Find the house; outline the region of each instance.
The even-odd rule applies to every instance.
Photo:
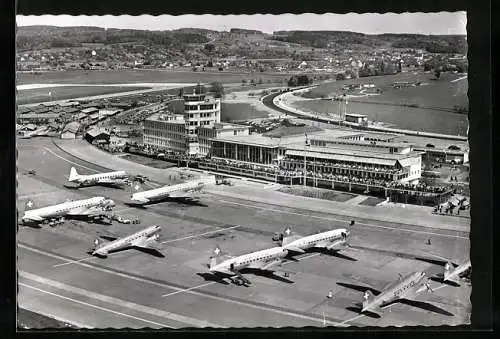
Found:
[[[61,135],[61,139],[75,139],[76,137],[76,135],[80,128],[80,124],[77,122],[70,122],[64,127],[62,132]]]
[[[89,142],[93,144],[99,144],[108,143],[109,145],[110,139],[110,133],[107,131],[102,129],[94,128],[96,129],[89,130],[85,135],[85,139]]]

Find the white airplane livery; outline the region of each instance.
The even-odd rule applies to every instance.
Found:
[[[445,264],[444,268],[443,277],[443,281],[446,282],[450,281],[456,284],[459,284],[460,280],[461,277],[464,276],[467,271],[471,269],[471,263],[470,259],[465,262],[459,265],[457,265],[449,261]]]
[[[276,247],[234,257],[228,256],[223,256],[220,247],[218,246],[214,249],[215,256],[210,257],[209,268],[211,273],[218,274],[230,277],[237,277],[231,280],[238,285],[250,284],[250,281],[241,275],[240,270],[245,269],[256,269],[264,271],[271,271],[271,268],[282,263],[288,252],[287,250],[280,247]]]
[[[101,184],[125,184],[129,176],[125,171],[118,171],[103,173],[88,175],[82,175],[78,173],[74,166],[73,168],[72,166],[68,180],[70,182],[76,183],[82,186],[87,186]]]
[[[89,199],[70,201],[55,205],[35,209],[31,209],[34,204],[30,199],[26,204],[27,211],[26,209],[21,220],[23,223],[32,222],[42,222],[47,219],[68,216],[92,216],[100,214],[101,211],[111,210],[115,205],[114,201],[108,198],[102,197],[94,197]]]
[[[149,190],[137,192],[131,195],[131,200],[136,203],[144,204],[167,198],[172,198],[189,197],[196,192],[200,192],[204,188],[206,184],[211,183],[215,183],[215,177],[209,177],[169,186],[165,186]],[[132,188],[136,190],[140,190],[140,186],[136,183]]]
[[[302,236],[292,233],[290,227],[287,227],[283,234],[281,245],[284,249],[295,252],[304,253],[306,249],[314,247],[319,248],[324,248],[328,250],[340,250],[348,244],[348,240],[350,233],[346,228],[333,230],[320,233],[302,237]]]
[[[379,291],[373,288],[367,288],[364,293],[361,312],[365,312],[368,311],[376,313],[375,311],[385,308],[397,302],[407,304],[418,307],[422,307],[423,302],[419,303],[410,299],[425,290],[433,292],[432,291],[425,272],[415,272],[404,276],[400,275],[400,279],[388,285],[383,291]]]
[[[156,251],[155,245],[158,241],[161,230],[160,226],[154,225],[123,238],[116,239],[106,243],[100,243],[99,239],[96,239],[94,243],[94,248],[90,252],[91,255],[102,257],[106,257],[110,253],[130,248],[145,249]]]

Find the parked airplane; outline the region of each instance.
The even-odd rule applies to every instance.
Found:
[[[26,202],[26,209],[22,218],[21,219],[22,223],[26,224],[31,223],[41,223],[53,219],[62,219],[66,216],[73,216],[77,217],[79,216],[92,217],[101,215],[101,211],[111,210],[115,205],[114,201],[108,198],[102,197],[94,197],[89,199],[70,201],[59,204],[35,209],[31,209],[34,207],[34,203],[31,199]]]
[[[98,185],[108,185],[127,184],[129,176],[125,171],[118,171],[103,173],[88,175],[84,175],[78,174],[77,170],[72,166],[68,180],[70,182],[77,183],[81,187],[85,186]]]
[[[434,276],[429,278],[439,282],[449,284],[447,285],[460,286],[461,279],[470,279],[471,267],[471,263],[470,258],[461,264],[457,264],[452,262],[448,259],[439,256],[435,254],[431,255],[439,259],[430,258],[416,257],[417,260],[428,262],[432,264],[438,265],[443,267],[442,273],[438,273]]]
[[[110,253],[132,248],[158,256],[164,257],[158,250],[155,245],[158,241],[161,230],[161,226],[154,225],[128,236],[121,238],[102,236],[101,237],[111,241],[106,243],[100,243],[99,239],[96,239],[94,243],[94,248],[89,251],[89,254],[105,258]]]
[[[323,248],[327,250],[339,250],[348,245],[348,239],[350,234],[349,230],[345,229],[345,228],[333,230],[307,236],[302,236],[297,234],[293,234],[290,227],[287,227],[282,235],[281,244],[283,248],[293,252],[304,253],[308,249],[315,247],[316,248]]]
[[[443,280],[445,282],[451,282],[459,285],[460,279],[467,276],[467,274],[471,268],[471,263],[470,259],[459,265],[458,265],[449,261],[444,265]]]
[[[369,315],[375,315],[379,317],[378,311],[388,307],[396,303],[400,303],[432,311],[438,313],[450,316],[453,314],[427,302],[412,300],[419,294],[424,291],[428,291],[433,292],[425,272],[414,272],[404,276],[400,275],[398,280],[391,283],[382,290],[379,290],[372,287],[343,283],[338,283],[338,285],[365,292],[364,293],[360,312]]]
[[[225,278],[230,278],[232,282],[238,285],[248,285],[252,283],[239,272],[242,270],[254,270],[273,274],[272,268],[280,264],[284,261],[284,257],[288,254],[287,250],[280,247],[276,247],[255,252],[235,257],[227,256],[228,255],[223,256],[220,247],[218,246],[214,249],[215,256],[210,257],[209,269],[211,273],[218,277]]]
[[[138,204],[145,204],[153,202],[158,202],[170,198],[187,198],[195,199],[192,194],[200,191],[204,188],[207,183],[215,183],[215,177],[211,176],[210,177],[194,180],[174,185],[166,186],[144,191],[139,191],[142,187],[137,183],[133,184],[133,189],[138,192],[132,194],[131,197],[132,202]]]

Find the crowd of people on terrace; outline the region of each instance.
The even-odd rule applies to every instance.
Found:
[[[190,155],[183,153],[165,153],[164,159],[179,161],[191,161],[214,166],[227,166],[229,170],[233,170],[236,172],[243,170],[255,171],[254,175],[262,173],[279,177],[286,181],[292,178],[302,178],[304,175],[303,171],[280,168],[276,165],[262,165],[227,159],[215,158],[208,156]],[[340,182],[367,185],[381,186],[387,188],[433,193],[444,193],[447,187],[441,186],[435,186],[423,184],[418,184],[400,183],[391,179],[383,178],[363,177],[352,175],[326,173],[322,172],[322,168],[318,166],[315,171],[307,171],[307,178],[312,178],[320,180],[333,180]],[[334,165],[344,168],[354,170],[366,171],[371,170],[386,173],[395,173],[399,171],[398,169],[392,169],[353,165],[349,165],[346,163],[338,163]],[[148,151],[151,155],[158,154],[159,151],[150,147],[141,149],[144,151]],[[333,164],[325,162],[324,165],[330,166]]]
[[[317,167],[329,167],[354,170],[367,171],[386,173],[392,174],[396,173],[400,170],[396,169],[387,167],[381,167],[366,165],[358,165],[346,162],[337,162],[319,161],[315,161],[314,164]],[[294,160],[301,161],[304,159],[298,159],[296,157]]]

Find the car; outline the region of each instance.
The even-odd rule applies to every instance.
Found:
[[[283,234],[279,232],[277,232],[272,236],[272,240],[275,241],[279,241],[283,239]]]
[[[28,174],[32,175],[36,175],[37,171],[36,173],[36,170],[30,170],[29,169]]]

